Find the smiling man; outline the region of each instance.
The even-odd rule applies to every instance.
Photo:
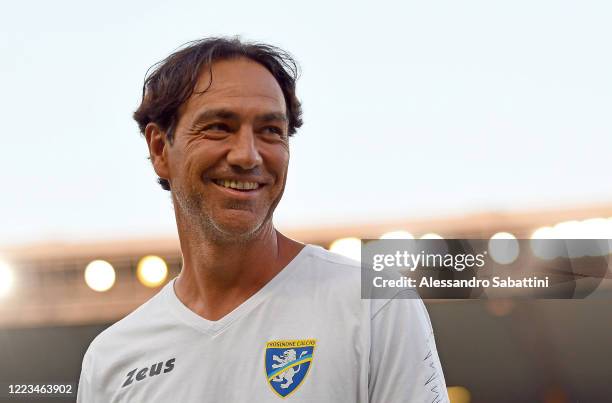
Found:
[[[297,402],[445,402],[448,398],[427,313],[420,299],[403,299],[412,290],[401,290],[390,300],[361,300],[359,263],[286,237],[274,228],[272,218],[286,184],[289,159],[289,138],[301,125],[301,106],[295,94],[297,66],[288,54],[270,45],[245,43],[237,39],[211,38],[190,43],[157,65],[145,82],[142,103],[134,115],[147,142],[151,162],[163,188],[171,192],[183,258],[182,272],[149,301],[99,335],[92,343],[84,357],[77,402],[276,402],[283,398]]]

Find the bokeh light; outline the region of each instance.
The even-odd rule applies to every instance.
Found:
[[[109,290],[114,285],[116,277],[114,268],[111,264],[103,260],[94,260],[87,265],[84,275],[86,284],[94,291],[103,292]]]
[[[420,239],[444,239],[443,237],[436,233],[426,233],[421,236]]]
[[[330,251],[350,258],[361,262],[361,240],[357,238],[353,237],[348,237],[346,238],[341,238],[336,240],[330,245],[329,249]]]
[[[548,260],[556,258],[558,254],[556,248],[552,247],[552,242],[546,240],[556,239],[555,230],[551,227],[545,226],[537,229],[532,233],[530,242],[530,246],[534,255],[541,259]]]
[[[3,297],[7,295],[12,291],[14,284],[15,277],[13,269],[8,263],[4,261],[0,261],[0,297]]]
[[[451,403],[471,403],[471,394],[468,389],[462,386],[451,386],[447,388],[448,395]]]
[[[485,302],[486,309],[494,316],[501,317],[506,316],[512,312],[515,306],[514,300],[508,298],[504,299],[503,297],[499,299],[490,299]]]
[[[387,232],[381,235],[379,239],[414,239],[414,235],[407,231],[399,230],[397,231],[393,231]]]
[[[576,220],[571,220],[569,221],[565,221],[557,224],[553,226],[554,236],[555,239],[580,239],[582,236],[582,232],[581,223]]]
[[[137,268],[137,276],[140,282],[144,285],[152,288],[157,287],[162,284],[166,280],[168,273],[168,268],[166,263],[161,257],[150,255],[142,258],[139,262]]]
[[[490,257],[496,262],[500,264],[509,264],[515,261],[519,254],[519,244],[516,238],[513,234],[506,232],[498,232],[490,238],[488,246]]]

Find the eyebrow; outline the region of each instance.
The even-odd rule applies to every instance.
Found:
[[[211,120],[217,119],[232,120],[239,120],[240,118],[238,114],[230,110],[221,108],[222,109],[212,109],[206,110],[202,112],[197,115],[194,121],[196,123]],[[262,123],[266,123],[274,121],[278,121],[287,122],[288,120],[286,114],[278,112],[269,112],[271,113],[266,113],[256,116],[255,120]]]
[[[267,113],[260,115],[256,117],[256,121],[263,123],[273,122],[274,121],[278,121],[287,122],[288,120],[286,114],[277,112],[273,112],[271,113]]]
[[[202,112],[197,115],[194,121],[199,122],[216,119],[234,120],[238,120],[239,116],[236,113],[226,109],[210,109]]]

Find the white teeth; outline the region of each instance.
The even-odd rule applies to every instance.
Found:
[[[259,183],[255,182],[245,182],[225,180],[215,180],[215,182],[219,185],[227,188],[231,188],[241,190],[254,190],[258,188],[259,188]]]

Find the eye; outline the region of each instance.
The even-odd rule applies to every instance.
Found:
[[[262,128],[262,132],[266,134],[274,134],[281,137],[284,137],[284,131],[280,128],[276,126],[266,126]]]
[[[203,136],[202,137],[207,139],[214,140],[221,140],[226,138],[232,133],[232,128],[228,124],[220,122],[216,122],[214,123],[206,124],[201,127],[200,132]]]
[[[203,127],[202,131],[222,131],[226,132],[230,131],[230,127],[226,124],[222,123],[213,123]]]

